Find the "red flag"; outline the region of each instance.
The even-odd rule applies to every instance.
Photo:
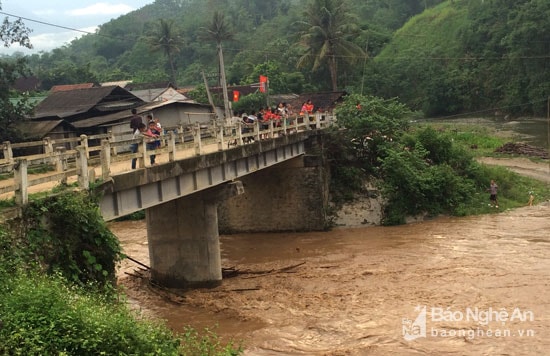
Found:
[[[266,76],[260,75],[259,78],[260,82],[260,86],[259,91],[263,93],[266,92],[267,85],[268,81],[268,77]]]
[[[233,92],[233,102],[238,102],[240,97],[240,92],[235,90]]]

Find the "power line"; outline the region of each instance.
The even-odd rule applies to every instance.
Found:
[[[538,100],[520,104],[505,106],[487,109],[476,111],[470,112],[451,115],[446,116],[438,117],[438,119],[447,119],[460,117],[464,116],[468,116],[489,112],[493,112],[501,110],[520,107],[527,106],[540,103],[545,102],[548,100],[546,99],[541,99],[543,100]]]
[[[525,59],[549,59],[550,55],[543,55],[539,56],[520,56],[508,57],[504,56],[498,57],[432,57],[428,56],[424,57],[414,56],[398,56],[394,57],[388,56],[376,56],[377,60],[409,60],[413,59],[417,60],[421,59],[426,60],[436,60],[440,61],[457,60],[469,61],[478,60],[498,60]],[[11,17],[23,19],[23,20],[49,26],[77,32],[90,35],[94,35],[117,40],[126,40],[129,38],[135,39],[140,36],[135,36],[121,37],[108,35],[97,32],[92,32],[38,20],[12,14],[0,11],[0,14]],[[245,50],[249,52],[256,52],[260,54],[275,55],[280,55],[280,52],[276,51],[271,51],[251,49],[247,49]],[[241,52],[245,49],[241,48],[224,47],[224,51],[237,53]],[[349,59],[357,59],[357,56],[333,55],[334,58]],[[407,35],[410,36],[414,36],[423,37],[423,35]],[[201,46],[197,48],[206,48],[206,46]]]
[[[0,14],[11,17],[23,19],[23,20],[49,26],[63,29],[82,33],[91,35],[95,35],[99,36],[113,39],[124,40],[125,38],[120,37],[116,37],[108,35],[101,34],[98,32],[92,32],[78,29],[70,27],[59,25],[47,22],[32,19],[0,11]]]

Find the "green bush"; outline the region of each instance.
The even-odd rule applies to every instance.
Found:
[[[331,132],[326,148],[331,165],[331,193],[334,202],[349,200],[362,189],[362,181],[370,175],[376,177],[385,200],[383,223],[389,225],[405,223],[406,217],[422,214],[435,215],[441,214],[464,215],[490,212],[487,189],[492,178],[499,184],[499,204],[500,210],[525,205],[532,191],[538,201],[548,199],[550,194],[544,184],[515,174],[503,168],[486,167],[473,160],[471,146],[475,145],[484,151],[496,148],[501,141],[480,128],[470,127],[460,131],[439,126],[424,125],[408,128],[407,117],[412,114],[397,102],[355,95],[347,97],[337,112],[341,130]]]
[[[83,285],[96,284],[101,287],[109,287],[114,279],[116,266],[121,257],[121,249],[117,238],[107,227],[95,202],[87,192],[63,192],[56,195],[33,201],[25,208],[23,216],[25,232],[22,237],[28,245],[28,250],[42,265],[49,273],[57,271],[70,281]]]
[[[0,313],[2,324],[0,331],[0,354],[11,355],[179,355],[180,341],[172,336],[171,331],[161,324],[145,320],[141,320],[123,304],[114,304],[102,299],[97,295],[91,295],[75,286],[69,288],[62,277],[40,275],[36,273],[19,273],[11,276],[9,282],[3,281],[0,293]]]

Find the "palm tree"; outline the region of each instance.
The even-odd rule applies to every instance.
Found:
[[[211,23],[206,27],[201,28],[200,38],[204,40],[216,42],[217,51],[219,60],[219,65],[223,92],[225,113],[226,118],[231,117],[225,72],[223,55],[222,42],[234,39],[234,34],[231,30],[228,23],[225,20],[225,14],[215,11]]]
[[[312,0],[307,6],[303,14],[304,21],[298,23],[304,28],[300,33],[300,44],[305,48],[305,52],[298,60],[297,67],[302,68],[311,65],[313,71],[318,70],[323,64],[327,64],[330,72],[331,82],[333,91],[337,91],[337,79],[338,61],[343,61],[351,64],[356,60],[360,58],[364,58],[365,54],[361,48],[348,39],[353,35],[358,33],[358,28],[356,19],[351,13],[347,11],[345,0]]]
[[[159,21],[151,32],[146,38],[147,43],[153,51],[161,50],[169,62],[171,73],[171,80],[173,84],[177,86],[176,81],[176,77],[174,63],[174,55],[180,51],[183,44],[183,39],[176,29],[173,20],[160,19]]]

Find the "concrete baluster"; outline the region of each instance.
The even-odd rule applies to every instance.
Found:
[[[147,149],[147,143],[149,139],[148,137],[144,137],[140,143],[138,145],[138,152],[141,154],[138,158],[138,167],[142,168],[147,167],[151,164],[150,163],[149,153]]]
[[[55,148],[55,154],[54,158],[56,169],[56,171],[59,173],[65,172],[67,169],[67,161],[65,155],[66,149],[64,146],[60,146]],[[67,183],[67,176],[65,175],[61,180],[62,185]]]
[[[218,151],[222,151],[224,148],[224,133],[225,127],[223,124],[219,126],[219,130],[217,132],[219,133],[218,146]],[[214,128],[216,128],[216,124],[214,124]]]
[[[169,162],[174,162],[176,159],[176,138],[177,134],[173,131],[169,131],[168,134],[168,139],[167,146],[169,150]]]
[[[236,138],[238,146],[242,146],[244,144],[242,134],[242,128],[243,122],[239,121],[238,123],[237,121],[236,132]]]
[[[106,139],[110,141],[108,142],[115,142],[115,138],[113,133],[112,130],[109,130],[108,133],[108,135]],[[115,156],[118,154],[118,150],[115,145],[110,145],[111,152],[111,156]]]
[[[8,164],[12,164],[14,163],[12,147],[11,146],[11,142],[9,141],[4,141],[3,144],[3,150],[4,160],[5,158]]]
[[[78,183],[80,188],[85,189],[89,189],[89,179],[88,162],[86,149],[82,146],[76,146],[77,153],[76,158],[76,165],[78,177]]]
[[[260,124],[259,120],[255,120],[254,125],[254,132],[255,138],[254,138],[256,142],[259,142],[260,140]]]
[[[16,185],[15,194],[15,201],[18,206],[22,206],[28,204],[28,176],[27,172],[28,168],[28,161],[25,159],[18,159],[14,166],[14,180]]]
[[[273,138],[274,136],[274,120],[269,120],[269,138]]]
[[[80,135],[80,146],[82,146],[85,150],[86,156],[89,160],[89,152],[88,148],[89,148],[88,140],[87,136],[83,134],[84,135]]]
[[[102,173],[101,177],[103,181],[105,181],[109,178],[111,171],[110,172],[111,158],[111,147],[109,139],[103,139],[101,142],[101,151],[100,155],[101,165],[101,169]]]
[[[197,155],[201,155],[202,153],[202,147],[201,134],[201,130],[200,123],[196,123],[195,127],[194,128],[193,135],[195,146],[195,154]]]
[[[53,154],[53,145],[52,141],[49,137],[45,137],[43,140],[44,146],[44,153],[50,156]]]
[[[320,113],[316,113],[315,116],[315,121],[316,129],[320,129],[321,127],[321,122],[322,114]]]

